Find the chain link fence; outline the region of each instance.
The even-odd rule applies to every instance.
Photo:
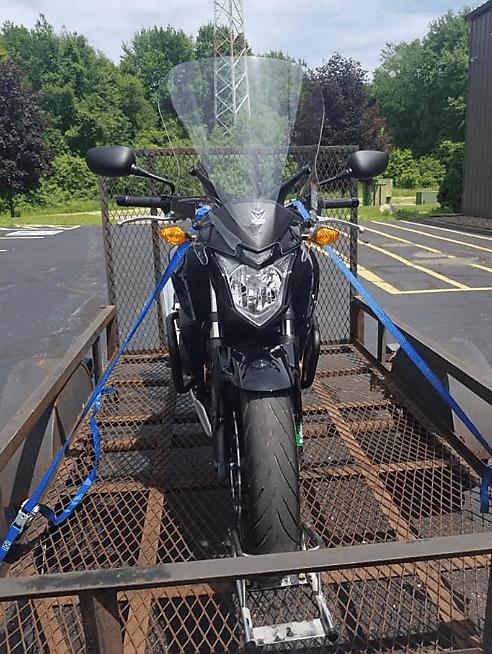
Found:
[[[113,200],[117,194],[140,195],[158,195],[167,193],[169,189],[158,181],[133,178],[100,178],[101,203],[109,296],[109,301],[117,307],[119,342],[124,339],[144,303],[164,271],[168,262],[169,248],[159,237],[159,226],[154,222],[131,224],[120,227],[117,222],[131,216],[148,215],[148,210],[118,207]],[[352,333],[351,306],[352,289],[339,270],[321,253],[317,253],[320,269],[321,280],[317,315],[324,344],[348,342]],[[199,182],[189,174],[189,169],[200,164],[196,150],[189,148],[142,150],[136,152],[140,165],[150,171],[176,182],[178,195],[203,195],[203,190]],[[288,176],[307,164],[311,167],[311,184],[316,189],[319,181],[334,175],[344,168],[349,155],[356,150],[356,146],[334,147],[301,146],[289,148],[285,169]],[[165,349],[165,329],[162,305],[156,304],[145,323],[133,339],[131,346],[132,352],[151,352]],[[342,235],[335,247],[345,262],[355,273],[357,265],[357,243],[355,233],[342,229]],[[339,182],[329,187],[330,196],[348,197],[355,194],[356,189],[351,182]],[[241,150],[221,149],[218,153],[225,167],[241,157]],[[357,221],[357,210],[342,209],[331,212],[334,217],[353,222]],[[285,156],[285,149],[277,148],[265,155],[270,159]]]

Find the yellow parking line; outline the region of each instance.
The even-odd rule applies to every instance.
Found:
[[[369,243],[362,243],[367,247],[379,252],[384,255],[392,258],[409,267],[424,273],[457,288],[464,289],[470,288],[468,286],[460,283],[425,267],[414,263],[407,259],[389,251]]]
[[[374,284],[383,290],[390,294],[397,295],[401,294],[403,292],[389,283],[384,281],[384,280],[374,273],[370,271],[359,265],[358,264],[357,271],[358,275],[364,279]]]
[[[412,241],[405,239],[370,228],[366,227],[365,230],[377,234],[402,243],[411,245],[418,248],[426,250],[435,254],[444,254],[436,249],[431,247],[416,243]]]
[[[457,229],[452,229],[434,226],[435,225],[424,224],[427,228],[456,234],[460,234],[464,236],[485,240],[492,241],[492,237],[482,235],[459,230]],[[414,225],[420,227],[424,226],[423,224],[414,222],[401,220],[402,223],[407,224]],[[466,225],[462,227],[466,230]]]
[[[357,275],[374,284],[383,290],[390,294],[397,295],[401,293],[401,291],[375,274],[358,264],[357,269]],[[349,267],[349,259],[343,254],[334,248],[333,247],[334,252],[339,256],[347,267]],[[316,246],[310,246],[321,252],[326,257],[330,258],[326,251]]]
[[[429,294],[455,292],[469,292],[492,291],[492,286],[488,287],[467,287],[459,288],[429,289],[400,290],[385,281],[374,273],[359,265],[357,270],[359,276],[365,279],[390,294],[397,295],[406,295]],[[309,246],[317,250],[329,259],[329,255],[321,248],[314,245]],[[339,252],[334,250],[340,257],[348,267],[348,258]]]
[[[453,260],[460,260],[463,265],[475,268],[492,274],[492,268],[483,265],[470,262],[453,255],[445,253],[437,249],[405,239],[370,228],[366,228],[367,231],[374,233],[405,244],[434,253]]]
[[[490,287],[475,287],[457,288],[435,289],[410,290],[400,291],[399,294],[404,295],[424,294],[443,293],[454,293],[469,292],[488,291],[492,291],[492,286]]]
[[[419,234],[431,238],[453,243],[474,249],[487,252],[492,254],[492,249],[458,240],[427,233],[417,230],[406,228],[389,222],[384,225],[393,229],[397,229],[409,232],[413,234]]]

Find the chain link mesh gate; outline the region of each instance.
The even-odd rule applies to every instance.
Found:
[[[103,228],[109,296],[109,302],[117,307],[119,337],[122,341],[167,265],[169,248],[159,237],[159,229],[155,222],[144,224],[129,224],[119,228],[118,221],[129,216],[146,215],[146,209],[127,209],[116,206],[113,199],[117,194],[140,195],[157,195],[166,193],[167,189],[157,181],[134,178],[102,178],[100,182]],[[352,333],[351,306],[352,289],[343,276],[323,254],[317,253],[320,270],[320,289],[317,313],[323,344],[348,342]],[[175,150],[168,149],[141,150],[136,153],[141,166],[175,182],[179,195],[201,195],[203,190],[199,182],[188,173],[189,169],[200,162],[194,148],[180,148]],[[350,154],[356,150],[355,146],[317,148],[316,146],[290,147],[285,169],[291,174],[303,166],[310,165],[312,182],[328,178],[343,169]],[[131,345],[132,352],[147,352],[165,349],[165,333],[164,318],[161,306],[157,304],[149,317],[136,335]],[[355,273],[357,262],[357,237],[342,229],[342,236],[334,247]],[[329,187],[330,195],[347,197],[355,194],[356,189],[351,182],[339,182]],[[336,218],[357,222],[357,210],[344,209],[331,212]],[[221,149],[219,153],[225,166],[241,155],[241,151]],[[265,155],[272,158],[285,155],[285,149],[277,148]]]

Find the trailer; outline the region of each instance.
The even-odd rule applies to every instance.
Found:
[[[239,557],[231,530],[234,521],[230,490],[214,469],[211,441],[202,429],[189,395],[177,395],[172,383],[159,303],[109,379],[116,392],[106,397],[97,418],[102,452],[97,478],[76,511],[57,528],[38,515],[0,570],[0,653],[222,653],[247,651],[240,581],[275,575],[299,574],[307,580],[317,574],[339,634],[336,644],[311,637],[300,643],[273,643],[257,651],[431,654],[492,654],[491,514],[480,513],[480,485],[486,462],[454,426],[451,414],[426,381],[417,376],[405,354],[390,347],[385,328],[371,308],[358,297],[325,255],[318,253],[322,283],[318,311],[323,343],[315,383],[304,394],[304,442],[301,472],[302,516],[311,540],[304,551]],[[110,200],[114,190],[107,179],[101,181],[103,224],[111,306],[106,307],[0,435],[1,496],[3,503],[1,532],[50,463],[156,279],[161,277],[167,254],[152,224],[118,228]],[[316,607],[316,589],[309,583],[249,593],[248,605],[255,628],[310,619]],[[88,418],[77,432],[42,502],[58,511],[64,509],[94,464],[92,437]],[[492,391],[473,370],[468,370],[440,348],[400,325],[419,353],[446,384],[452,378],[487,407],[492,406]],[[355,273],[357,265],[356,240],[348,236],[339,246],[341,256]],[[145,154],[156,171],[175,164],[175,152],[153,151]],[[335,169],[346,150],[324,148],[316,165]],[[294,148],[290,156],[298,160],[315,156],[308,148]],[[195,156],[192,151],[179,151],[180,164]],[[344,218],[357,221],[355,209]]]

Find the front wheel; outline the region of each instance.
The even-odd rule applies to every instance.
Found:
[[[293,551],[299,549],[300,531],[299,468],[292,400],[290,394],[278,395],[263,393],[251,393],[242,391],[241,396],[242,455],[241,460],[241,503],[240,530],[242,543],[245,553],[252,554]]]

